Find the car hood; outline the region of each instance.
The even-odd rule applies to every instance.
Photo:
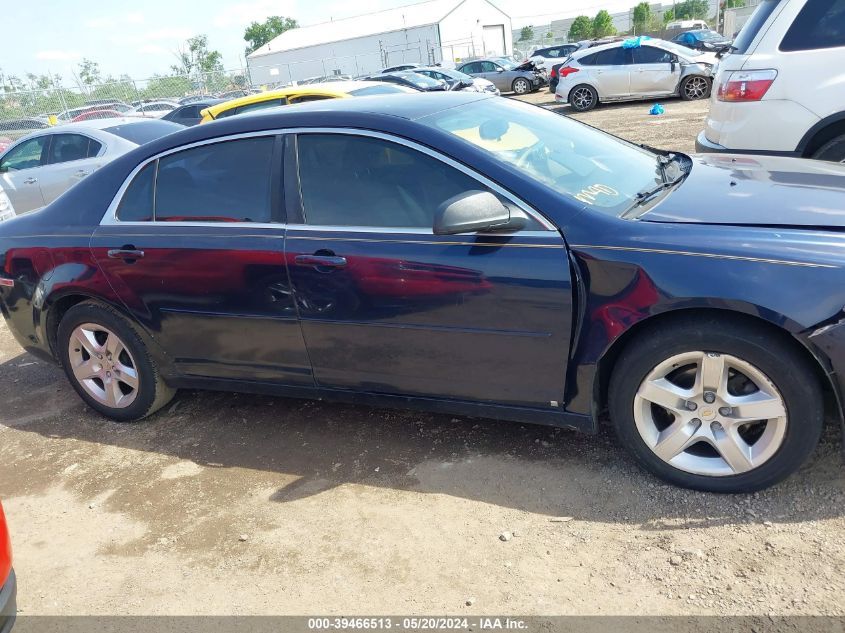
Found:
[[[639,218],[644,221],[659,222],[784,227],[809,227],[840,231],[845,230],[845,165],[834,163],[793,158],[719,154],[692,157],[693,163],[691,171],[682,184],[651,209]]]

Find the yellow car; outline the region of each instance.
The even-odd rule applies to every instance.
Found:
[[[418,92],[410,88],[380,81],[337,81],[295,86],[258,93],[226,101],[207,108],[201,111],[202,118],[200,123],[205,123],[221,118],[268,108],[325,99]]]

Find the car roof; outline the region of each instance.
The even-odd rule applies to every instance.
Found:
[[[621,47],[625,40],[619,40],[596,46],[582,49],[573,53],[572,58],[577,60],[592,54],[606,50]],[[662,47],[667,43],[665,40],[656,38],[649,38],[649,39],[642,41],[642,45]],[[673,44],[673,47],[678,46]]]
[[[328,82],[289,87],[266,91],[226,101],[206,109],[211,116],[215,117],[222,112],[234,108],[283,97],[290,97],[304,95],[313,95],[340,98],[347,97],[351,91],[372,86],[377,86],[381,82],[357,80]]]

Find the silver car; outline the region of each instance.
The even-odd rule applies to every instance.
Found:
[[[679,96],[688,100],[709,98],[712,85],[713,68],[717,61],[715,54],[698,51],[657,39],[637,38],[581,50],[572,55],[569,60],[557,69],[558,81],[555,93],[555,101],[568,104],[576,111],[588,111],[602,102],[632,100]]]
[[[545,77],[530,63],[518,65],[506,59],[500,58],[490,58],[468,62],[457,67],[459,72],[475,77],[485,79],[493,83],[500,92],[513,92],[517,94],[526,94],[539,88],[545,84]]]
[[[156,119],[123,119],[114,118],[67,124],[42,130],[20,139],[0,154],[0,189],[11,204],[11,209],[4,209],[2,215],[21,214],[38,209],[50,203],[65,191],[98,168],[142,144],[178,130],[185,129],[182,125]]]

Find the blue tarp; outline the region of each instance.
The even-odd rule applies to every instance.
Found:
[[[647,36],[639,36],[634,38],[630,38],[623,41],[622,47],[627,49],[632,48],[636,48],[641,46],[643,41],[651,39],[650,36]]]

